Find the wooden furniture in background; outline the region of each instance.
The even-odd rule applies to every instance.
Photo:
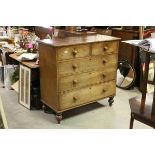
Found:
[[[65,30],[68,31],[72,32],[70,31],[76,31],[76,26],[65,26]]]
[[[68,37],[75,36],[88,35],[93,35],[97,34],[97,32],[89,31],[83,32],[69,31],[65,31],[66,36]]]
[[[35,34],[41,39],[45,39],[48,34],[50,35],[51,38],[53,35],[53,31],[52,27],[48,26],[50,27],[36,26],[35,27]]]
[[[19,103],[25,106],[26,108],[31,109],[41,109],[42,106],[40,102],[40,80],[39,69],[39,65],[37,65],[36,66],[35,61],[19,61],[18,58],[17,60],[18,56],[17,54],[10,54],[9,56],[14,60],[18,62],[19,64],[19,93],[18,95]]]
[[[134,68],[136,72],[136,80],[135,84],[139,87],[140,87],[140,68],[139,55],[138,50],[139,52],[139,48],[126,43],[122,42],[121,41],[130,40],[139,40],[139,31],[137,30],[128,30],[120,28],[113,28],[112,31],[112,36],[119,37],[121,38],[120,44],[118,54],[118,59],[121,60],[127,60]]]
[[[36,66],[35,61],[19,61],[19,59],[17,59],[19,55],[20,54],[15,53],[14,54],[10,54],[9,57],[15,61],[24,65],[32,69],[38,69],[39,67],[39,65],[37,65]]]
[[[93,35],[97,34],[97,32],[90,31],[80,32],[74,31],[70,31],[58,29],[58,36],[56,37],[62,38],[76,36],[80,36]]]
[[[134,46],[130,45],[131,44],[127,44],[123,42],[121,42],[122,41],[129,40],[133,40],[137,39],[138,41],[139,37],[139,33],[138,31],[130,30],[126,30],[118,28],[114,29],[113,27],[112,32],[112,36],[119,37],[121,38],[118,55],[118,58],[119,60],[124,59],[129,61],[129,63],[131,63],[135,68],[137,65],[137,61],[138,57],[137,52],[134,52],[140,50]]]
[[[106,29],[104,29],[96,28],[95,31],[96,32],[99,34],[111,36],[112,34],[112,30]]]
[[[118,52],[119,38],[107,36],[99,35],[92,35],[88,36],[83,36],[62,38],[54,38],[51,40],[46,39],[39,42],[40,75],[41,95],[41,101],[56,112],[56,118],[59,124],[62,118],[62,112],[81,106],[94,102],[101,99],[109,97],[109,104],[112,105],[113,99],[115,95],[116,91],[116,76],[117,62]]]
[[[144,77],[142,91],[142,96],[138,96],[130,99],[129,101],[131,110],[130,128],[131,130],[133,127],[133,125],[134,119],[152,127],[155,128],[155,86],[154,88],[154,92],[152,93],[147,93],[147,83],[155,85],[155,75],[154,74],[154,78],[153,82],[148,80],[148,76],[150,60],[150,52],[145,52],[146,56],[145,65]],[[155,73],[155,69],[155,65],[154,68],[154,73]],[[140,51],[143,52],[145,51]]]
[[[140,40],[143,39],[144,32],[144,28],[145,27],[141,26],[139,28],[139,38]]]

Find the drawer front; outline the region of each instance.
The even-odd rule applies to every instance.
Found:
[[[69,61],[59,62],[58,65],[58,69],[59,75],[63,76],[66,75],[70,75],[79,73],[85,71],[90,70],[90,58],[85,58],[81,59],[77,59]]]
[[[101,55],[93,57],[91,63],[91,69],[93,70],[108,69],[112,68],[116,69],[117,65],[117,58],[118,60],[117,56],[118,58],[117,54],[113,54],[111,55]]]
[[[95,57],[88,58],[78,59],[69,61],[59,62],[58,65],[58,72],[60,76],[70,75],[79,73],[84,72],[92,71],[97,70],[102,70],[106,68],[108,69],[109,68],[116,68],[117,62],[117,54],[113,54],[113,55],[94,56]]]
[[[59,48],[57,54],[58,52],[58,60],[64,60],[76,58],[89,56],[90,52],[90,45],[78,45],[76,46],[72,46]]]
[[[92,55],[100,55],[111,54],[119,52],[118,51],[118,42],[114,41],[116,42],[109,42],[95,43],[92,45]]]
[[[115,79],[116,73],[115,69],[113,68],[108,68],[110,69],[106,69],[102,71],[92,72],[79,74],[71,76],[64,77],[60,77],[58,83],[59,91],[64,91],[73,89],[78,88],[84,87],[99,83],[112,80]]]
[[[111,81],[109,82],[108,82],[100,84],[90,87],[88,87],[78,90],[67,92],[63,94],[59,94],[60,108],[60,110],[70,109],[87,103],[90,102],[100,99],[110,96],[115,95],[116,87],[115,81]]]

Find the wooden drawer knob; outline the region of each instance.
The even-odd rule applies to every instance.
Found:
[[[76,64],[74,64],[72,65],[73,69],[77,69],[78,65]]]
[[[106,62],[106,60],[105,60],[102,61],[104,65]]]
[[[77,80],[73,80],[73,84],[77,84],[79,82]]]
[[[105,93],[106,91],[104,88],[102,92]]]
[[[78,98],[74,96],[73,99],[75,103],[78,99]]]
[[[102,74],[102,77],[105,78],[106,77],[105,74]]]
[[[108,49],[108,47],[106,46],[102,48],[104,49],[102,50],[107,51]]]
[[[78,51],[74,49],[72,53],[74,57],[75,56],[76,56],[78,52],[76,52]]]

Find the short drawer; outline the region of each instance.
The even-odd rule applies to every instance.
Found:
[[[108,42],[96,43],[92,44],[92,55],[99,55],[102,54],[100,55],[111,54],[119,52],[118,51],[118,42],[114,41],[112,42]]]
[[[115,81],[110,81],[105,83],[96,85],[91,87],[88,87],[81,89],[73,91],[67,92],[63,94],[60,93],[59,95],[60,109],[61,110],[70,109],[81,105],[88,104],[86,103],[101,99],[106,97],[115,95],[116,87]]]
[[[90,65],[92,70],[96,70],[107,69],[113,68],[116,69],[117,67],[117,63],[118,55],[116,54],[113,54],[109,55],[100,55],[92,57],[91,63]]]
[[[73,89],[78,88],[80,88],[88,86],[99,83],[112,80],[115,79],[116,74],[116,70],[113,68],[108,68],[110,69],[105,68],[103,71],[99,71],[86,73],[79,74],[71,76],[61,77],[59,78],[58,83],[59,91],[64,91]]]
[[[117,54],[113,54],[111,55],[95,56],[88,58],[84,58],[68,61],[58,62],[58,72],[59,76],[63,76],[76,74],[78,73],[91,71],[100,70],[107,68],[107,69],[110,68],[116,68],[117,64]]]
[[[57,54],[58,60],[64,60],[76,58],[89,56],[90,52],[90,45],[75,45],[77,46],[73,46],[58,48]]]

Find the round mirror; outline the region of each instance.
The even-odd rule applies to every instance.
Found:
[[[135,70],[134,69],[131,65],[127,60],[120,60],[122,61],[118,61],[117,76],[116,86],[120,88],[127,89],[131,88],[134,84],[136,76]]]

